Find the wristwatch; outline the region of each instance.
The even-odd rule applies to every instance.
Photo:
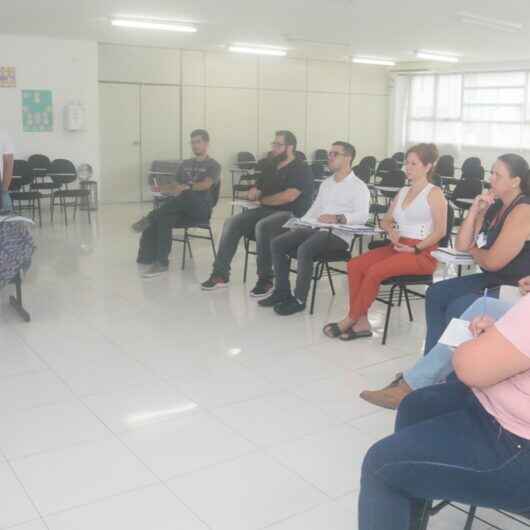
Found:
[[[422,250],[416,245],[414,247],[414,251],[415,255],[417,255],[421,254]]]

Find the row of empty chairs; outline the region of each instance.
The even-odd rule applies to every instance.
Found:
[[[14,161],[13,177],[9,191],[16,211],[20,213],[24,210],[31,210],[33,219],[38,215],[39,226],[42,226],[41,200],[46,198],[50,199],[50,215],[53,223],[55,206],[57,201],[64,214],[64,219],[66,226],[68,223],[67,207],[74,209],[73,215],[75,220],[78,207],[85,205],[89,223],[91,223],[90,209],[88,203],[90,193],[88,189],[82,189],[78,187],[70,187],[77,181],[78,177],[76,168],[70,160],[60,158],[52,161],[46,156],[41,154],[36,154],[29,157],[27,161],[19,159]]]

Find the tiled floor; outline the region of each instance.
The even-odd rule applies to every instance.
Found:
[[[333,299],[324,281],[319,290],[315,316],[299,315],[283,319],[260,307],[247,294],[252,284],[242,285],[242,253],[233,264],[233,284],[226,292],[202,293],[197,285],[209,275],[212,253],[207,242],[193,241],[194,258],[182,272],[176,247],[169,275],[149,281],[140,280],[135,262],[138,237],[128,231],[129,224],[142,212],[142,206],[103,206],[91,228],[83,217],[66,229],[60,222],[35,229],[36,253],[25,287],[25,301],[34,321],[23,324],[8,307],[6,290],[0,293],[0,529],[39,530],[259,530],[355,530],[360,463],[369,445],[392,431],[393,413],[378,410],[357,398],[360,390],[386,384],[396,372],[409,366],[420,353],[424,331],[422,303],[415,303],[416,322],[410,324],[404,311],[395,312],[388,346],[379,345],[384,308],[376,303],[372,316],[377,333],[373,339],[348,344],[326,339],[320,331],[325,322],[342,317],[346,302],[344,277],[336,277],[338,295]],[[460,514],[446,510],[432,522],[435,530],[459,528]],[[216,210],[215,233],[228,210],[226,202]]]

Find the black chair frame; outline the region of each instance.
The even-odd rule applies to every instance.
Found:
[[[175,242],[183,243],[183,251],[182,256],[181,269],[184,270],[185,268],[187,251],[189,251],[189,257],[193,260],[193,256],[191,244],[191,239],[197,239],[210,240],[214,258],[215,260],[216,256],[215,241],[210,222],[198,224],[180,225],[175,226],[174,229],[181,229],[184,231],[182,237],[176,236],[172,236],[172,240]],[[195,231],[195,229],[207,231],[209,235],[201,235],[190,232],[190,229]]]
[[[447,507],[451,507],[467,515],[463,530],[472,530],[473,524],[475,520],[483,523],[496,530],[503,530],[503,529],[477,515],[477,506],[470,506],[469,511],[450,501],[441,501],[436,504],[430,501],[426,501],[422,510],[418,526],[418,530],[427,530],[430,518],[434,516]],[[530,528],[530,523],[528,515],[514,514],[497,508],[496,512],[517,523],[525,528]]]

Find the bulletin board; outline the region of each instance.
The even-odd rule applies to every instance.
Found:
[[[22,114],[23,128],[24,132],[49,132],[53,131],[53,116],[52,91],[48,90],[22,90]]]
[[[16,68],[11,66],[0,66],[0,88],[12,88],[16,87]]]

